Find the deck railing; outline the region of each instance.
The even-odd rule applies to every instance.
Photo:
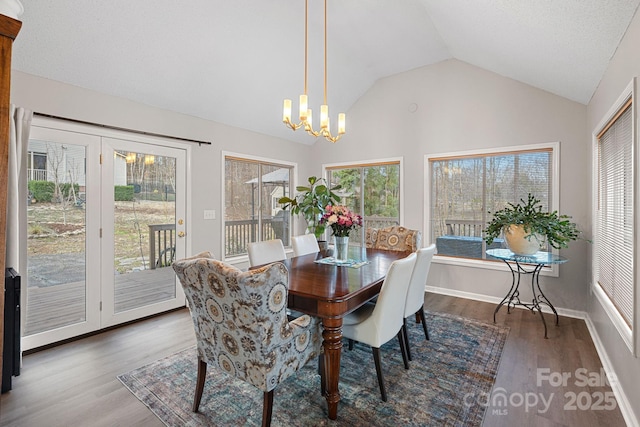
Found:
[[[225,252],[226,256],[233,256],[247,253],[248,243],[261,240],[282,239],[284,246],[289,246],[290,242],[289,224],[288,217],[283,216],[279,217],[267,218],[262,220],[261,234],[258,239],[258,220],[238,220],[225,222]]]
[[[385,228],[390,226],[399,225],[398,218],[396,217],[367,216],[363,217],[364,223],[365,228]]]
[[[32,180],[39,181],[47,181],[47,170],[45,169],[33,169],[29,168],[28,171],[28,178],[31,182]]]
[[[484,221],[476,220],[461,220],[445,219],[446,231],[447,235],[461,236],[478,237],[482,237],[482,232],[485,227]]]
[[[438,255],[442,255],[466,258],[479,259],[486,259],[486,249],[502,247],[502,238],[495,239],[491,246],[487,246],[483,238],[483,231],[486,225],[483,221],[477,220],[462,220],[444,219],[444,233],[439,235],[436,229],[435,240]]]
[[[149,231],[150,265],[150,269],[152,269],[169,266],[174,261],[175,255],[175,224],[157,224],[153,225],[148,225]]]
[[[233,256],[247,253],[248,243],[260,240],[281,239],[285,247],[290,245],[289,220],[288,216],[275,217],[262,219],[261,235],[258,240],[258,219],[225,221],[225,257]],[[173,262],[175,254],[175,224],[157,224],[149,226],[149,237],[151,269],[167,266]],[[396,217],[364,217],[366,227],[380,228],[399,224]],[[353,234],[355,243],[359,240],[359,230]]]
[[[258,220],[240,220],[238,221],[227,221],[225,224],[225,246],[226,256],[232,256],[247,253],[247,247],[249,243],[257,240]],[[287,216],[281,217],[276,216],[272,218],[263,219],[261,240],[268,240],[277,238],[282,239],[284,246],[289,246],[290,242],[289,221]],[[373,216],[364,218],[365,227],[370,227],[381,228],[398,224],[397,217],[386,217]],[[352,233],[353,242],[359,241],[361,228]]]

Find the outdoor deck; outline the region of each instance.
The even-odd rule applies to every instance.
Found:
[[[81,322],[86,319],[85,306],[86,296],[85,281],[77,281],[70,283],[66,283],[43,287],[29,287],[27,298],[28,307],[24,334],[29,335]],[[173,298],[175,293],[175,273],[171,267],[166,267],[115,276],[115,309],[117,313]]]

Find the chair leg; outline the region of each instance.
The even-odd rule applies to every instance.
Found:
[[[408,335],[407,322],[406,317],[403,322],[402,330],[404,338],[406,349],[407,357],[410,362],[412,359],[410,348],[410,345],[408,337]]]
[[[196,388],[194,397],[194,401],[192,409],[193,412],[198,412],[198,411],[202,396],[206,377],[207,363],[202,360],[198,359],[197,377]]]
[[[409,361],[407,351],[407,345],[405,341],[405,337],[402,328],[398,331],[397,337],[399,342],[399,343],[403,360],[405,368],[405,369],[409,369]]]
[[[350,339],[348,341],[348,348],[350,351],[353,350],[354,340]]]
[[[424,304],[419,310],[419,311],[421,318],[423,328],[425,335],[426,340],[430,340],[430,338],[428,332],[426,321],[426,317],[424,311]]]
[[[386,402],[387,398],[386,392],[384,384],[384,380],[381,368],[380,359],[380,349],[373,346],[372,348],[377,376],[378,381],[381,394],[382,400]]]
[[[262,427],[270,427],[272,415],[273,397],[274,390],[270,390],[272,391],[264,392],[263,411],[262,423]]]

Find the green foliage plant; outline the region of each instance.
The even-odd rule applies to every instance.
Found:
[[[544,211],[539,199],[529,193],[527,201],[521,198],[518,204],[508,203],[508,206],[493,213],[493,218],[485,229],[485,241],[489,245],[500,236],[504,229],[513,224],[523,226],[529,240],[533,234],[542,235],[552,247],[558,249],[567,247],[569,242],[578,239],[580,232],[575,223],[571,221],[571,217],[566,215],[559,215],[557,211],[549,212]]]
[[[131,185],[122,186],[116,185],[114,188],[114,201],[134,201],[134,187]]]
[[[283,197],[277,201],[283,205],[283,209],[290,209],[292,214],[301,214],[306,220],[309,231],[315,235],[318,240],[325,231],[326,225],[319,222],[321,216],[324,212],[327,205],[334,205],[340,201],[340,196],[333,191],[341,189],[341,185],[337,185],[332,187],[328,186],[325,179],[312,176],[308,178],[308,186],[297,186],[296,190],[298,193],[295,198]]]
[[[60,185],[60,190],[64,198],[68,198],[73,194],[78,194],[79,190],[79,185],[77,184],[73,184],[73,192],[72,189],[72,184],[68,183],[64,183]]]
[[[38,181],[32,180],[28,182],[28,187],[29,191],[34,199],[41,202],[50,202],[52,201],[55,188],[55,183],[48,181]]]

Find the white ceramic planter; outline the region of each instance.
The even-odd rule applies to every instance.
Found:
[[[515,255],[532,255],[539,251],[545,240],[540,235],[536,234],[530,235],[525,231],[523,226],[513,224],[504,228],[504,235],[507,246]]]

